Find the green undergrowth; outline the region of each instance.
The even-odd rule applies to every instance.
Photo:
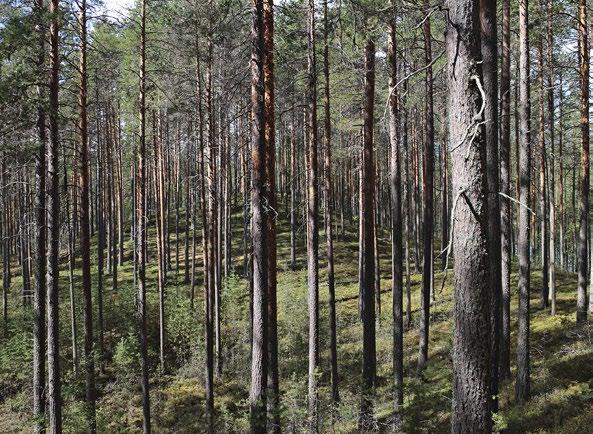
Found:
[[[588,325],[575,325],[576,277],[571,273],[558,272],[558,314],[553,317],[539,308],[540,271],[534,270],[532,277],[531,355],[532,399],[525,405],[515,404],[513,383],[516,334],[516,272],[512,277],[512,375],[501,384],[500,410],[494,417],[497,430],[506,432],[561,433],[591,432],[593,423],[593,329]],[[149,233],[148,296],[148,321],[152,422],[156,433],[193,433],[205,431],[203,378],[205,370],[202,295],[201,243],[198,229],[197,266],[194,310],[190,305],[190,285],[184,283],[183,229],[181,230],[179,272],[175,260],[175,234],[171,235],[171,269],[168,273],[166,326],[167,330],[166,372],[161,373],[158,364],[158,312],[156,256],[153,231]],[[358,314],[358,239],[356,222],[350,222],[335,243],[335,256],[340,392],[340,403],[331,405],[329,385],[329,351],[328,296],[323,242],[320,263],[320,330],[321,366],[318,373],[320,384],[320,420],[322,432],[356,432],[361,370],[362,329]],[[141,431],[142,419],[140,390],[138,382],[138,347],[134,313],[135,301],[131,242],[126,240],[125,261],[118,269],[118,290],[113,292],[109,273],[104,278],[105,352],[101,361],[98,346],[95,350],[98,389],[97,422],[100,433],[128,433]],[[404,347],[405,380],[404,432],[449,432],[452,389],[452,271],[441,293],[442,272],[435,273],[435,300],[431,307],[429,362],[422,378],[416,377],[420,278],[411,265],[412,322],[406,328]],[[285,211],[281,210],[278,231],[278,324],[282,430],[289,432],[306,431],[306,417],[308,329],[306,271],[303,226],[298,228],[297,268],[289,269],[290,235]],[[224,283],[222,294],[222,373],[215,380],[216,432],[244,432],[248,431],[249,349],[249,290],[247,280],[243,277],[242,220],[239,211],[233,218],[233,272]],[[29,307],[22,307],[18,267],[14,264],[14,273],[9,300],[9,331],[0,338],[0,432],[31,432],[32,315]],[[377,383],[375,409],[379,429],[387,432],[392,414],[392,324],[389,238],[387,232],[380,232],[381,282],[381,310],[377,324]],[[64,423],[66,432],[84,432],[84,374],[74,372],[70,326],[67,265],[64,261],[61,271],[61,359],[63,375]],[[75,306],[78,329],[78,350],[82,352],[81,276],[78,268],[75,273]],[[96,308],[97,268],[93,257],[93,291]],[[95,314],[95,336],[98,326]]]

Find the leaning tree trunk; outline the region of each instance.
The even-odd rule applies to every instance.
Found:
[[[480,64],[475,60],[481,57],[480,31],[478,17],[478,2],[474,0],[448,0],[449,16],[446,37],[446,46],[448,57],[448,68],[447,77],[449,92],[448,96],[450,145],[454,199],[451,218],[455,225],[453,233],[454,276],[453,398],[452,433],[487,433],[492,431],[490,378],[491,374],[490,345],[490,269],[488,251],[487,146],[487,129],[483,125],[489,96],[485,92]]]

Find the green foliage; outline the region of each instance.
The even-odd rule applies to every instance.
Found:
[[[113,356],[113,364],[115,371],[119,376],[124,378],[137,372],[139,361],[139,352],[138,341],[136,336],[127,335],[122,337],[116,345]]]

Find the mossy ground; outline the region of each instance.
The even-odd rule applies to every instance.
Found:
[[[532,281],[531,352],[532,400],[524,405],[515,405],[513,380],[503,383],[500,394],[500,412],[494,417],[497,429],[518,432],[580,433],[593,431],[593,328],[587,324],[579,327],[575,323],[576,277],[571,273],[558,272],[558,313],[554,318],[538,307],[541,273],[534,262]],[[189,308],[189,286],[183,283],[183,239],[180,243],[180,272],[176,273],[174,233],[172,239],[172,267],[167,288],[167,373],[160,374],[157,366],[158,354],[156,274],[154,240],[150,245],[150,262],[147,271],[151,382],[152,421],[156,432],[194,433],[204,431],[203,348],[201,265],[198,261],[195,310]],[[320,391],[322,432],[356,432],[358,392],[361,368],[361,329],[357,306],[358,240],[354,222],[335,243],[338,345],[341,403],[335,408],[329,408],[329,368],[326,273],[324,260],[320,261],[321,347]],[[104,300],[105,320],[105,354],[102,372],[97,377],[99,394],[97,413],[99,432],[111,433],[138,432],[141,426],[140,390],[136,378],[137,364],[131,243],[126,241],[124,265],[118,268],[119,290],[111,292],[111,276],[106,275]],[[405,379],[404,432],[448,432],[451,406],[452,293],[450,272],[444,290],[439,292],[444,273],[435,273],[436,301],[431,307],[429,362],[422,379],[415,377],[418,346],[417,315],[421,275],[412,273],[411,284],[413,317],[405,336]],[[307,365],[307,294],[303,227],[298,228],[298,267],[293,272],[288,266],[290,240],[285,212],[280,212],[278,237],[278,309],[280,378],[282,397],[282,419],[286,431],[300,432],[305,428]],[[222,298],[222,316],[223,374],[214,382],[218,432],[245,432],[248,427],[249,345],[248,284],[242,276],[242,223],[238,213],[233,220],[233,246],[235,273],[226,282]],[[32,320],[30,310],[21,308],[19,275],[13,279],[9,302],[9,334],[0,338],[0,432],[27,432],[31,430]],[[379,428],[387,430],[391,413],[392,321],[391,311],[390,252],[387,233],[381,232],[381,310],[377,330],[378,383],[375,405]],[[61,350],[64,385],[64,425],[67,432],[83,432],[83,376],[72,371],[67,267],[64,263],[61,273]],[[78,323],[79,353],[82,349],[80,272],[76,269],[75,301]],[[512,275],[512,349],[516,341],[516,276]],[[201,243],[197,250],[201,259]]]

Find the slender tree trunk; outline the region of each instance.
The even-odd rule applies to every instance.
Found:
[[[391,218],[392,240],[392,288],[393,298],[392,302],[393,324],[393,365],[394,387],[394,430],[398,431],[402,427],[403,385],[403,271],[402,257],[403,255],[402,244],[402,203],[400,142],[399,137],[400,116],[397,86],[397,66],[396,55],[397,51],[396,34],[396,28],[397,12],[394,0],[392,0],[393,14],[389,24],[388,45],[389,87],[389,108],[390,114],[389,125],[390,147],[391,145],[390,166]]]
[[[337,352],[337,336],[334,261],[333,234],[332,180],[331,139],[332,135],[331,126],[330,101],[329,48],[329,43],[328,4],[328,0],[324,0],[323,5],[324,40],[323,63],[323,69],[325,85],[324,88],[324,141],[325,157],[324,161],[325,179],[324,189],[325,191],[325,224],[327,255],[327,273],[329,298],[330,354],[331,396],[334,403],[339,402],[339,386]]]
[[[308,415],[309,433],[318,432],[318,380],[317,376],[319,367],[319,293],[318,270],[318,247],[319,243],[318,224],[318,180],[317,167],[318,163],[317,110],[317,91],[315,33],[315,0],[308,0],[308,66],[307,77],[308,131],[306,156],[307,156],[307,258],[308,294],[309,337],[308,352]]]
[[[46,114],[44,101],[46,97],[45,87],[39,83],[36,90],[39,101],[37,108],[36,132],[38,139],[38,147],[35,160],[35,178],[36,182],[35,199],[35,280],[33,307],[33,414],[35,422],[35,434],[45,433],[46,391],[45,387],[46,377],[45,361],[46,353],[46,253],[46,198],[45,194],[46,186],[46,153],[47,143]],[[45,10],[44,0],[36,0],[34,9],[37,28],[37,46],[36,74],[41,84],[44,76],[46,52],[45,43],[45,28],[44,24]]]
[[[502,0],[502,52],[500,86],[501,109],[500,128],[500,190],[503,195],[510,196],[511,169],[510,164],[511,151],[510,146],[510,0]],[[511,285],[510,281],[511,267],[511,231],[512,227],[511,212],[511,202],[505,197],[500,201],[501,223],[501,320],[499,356],[499,380],[510,378],[510,307]]]
[[[101,113],[98,104],[99,99],[98,86],[96,93],[97,106],[96,115],[97,129],[96,133],[97,139],[97,159],[96,163],[97,183],[97,208],[96,208],[97,222],[97,301],[99,337],[99,352],[98,357],[100,370],[103,374],[104,368],[104,327],[103,304],[104,255],[105,241],[104,210],[103,157],[103,148],[101,132]]]
[[[251,102],[252,106],[251,121],[251,141],[253,172],[253,182],[251,194],[252,204],[253,279],[253,299],[251,365],[250,413],[251,433],[266,433],[266,419],[267,397],[266,390],[268,351],[267,296],[268,283],[267,274],[267,256],[266,218],[264,209],[265,193],[265,165],[266,161],[264,89],[264,0],[252,0],[252,29],[251,40],[252,44],[251,61]]]
[[[96,420],[95,409],[96,393],[95,388],[93,318],[90,241],[89,213],[90,199],[89,176],[89,153],[87,115],[87,34],[86,0],[81,0],[78,21],[80,32],[80,46],[79,69],[80,78],[79,105],[79,114],[78,125],[80,137],[80,177],[79,181],[81,198],[80,217],[80,244],[82,264],[82,283],[84,327],[84,362],[86,401],[87,431],[96,432]]]
[[[59,129],[59,101],[58,97],[59,83],[59,0],[51,0],[49,10],[51,18],[49,32],[50,47],[49,66],[49,125],[50,139],[47,151],[47,229],[49,236],[48,245],[46,282],[47,288],[47,339],[48,373],[47,403],[49,412],[49,428],[51,432],[58,433],[62,431],[62,409],[59,330],[59,256],[60,222],[59,171],[59,150],[60,146]]]
[[[558,206],[559,234],[559,261],[560,269],[565,270],[565,245],[564,241],[565,237],[565,224],[564,201],[564,174],[563,151],[563,137],[564,133],[563,128],[563,89],[562,74],[559,74],[559,137],[558,155],[559,165],[558,196],[557,194]],[[555,300],[552,300],[552,304],[555,305]]]
[[[360,215],[362,234],[361,238],[362,248],[361,260],[362,264],[360,285],[361,303],[361,313],[363,328],[362,395],[359,428],[365,430],[374,429],[374,417],[373,400],[376,371],[375,310],[374,288],[375,272],[375,263],[373,243],[374,228],[373,207],[375,172],[374,165],[373,148],[375,71],[375,45],[373,39],[368,39],[365,46],[365,78],[363,112],[363,141],[361,171],[361,206]]]
[[[550,161],[548,166],[549,180],[549,197],[548,201],[550,210],[549,221],[550,234],[549,243],[549,285],[548,294],[551,305],[551,314],[556,315],[556,273],[555,269],[556,265],[556,224],[555,163],[556,159],[555,150],[555,144],[554,87],[555,83],[554,76],[554,64],[553,45],[554,41],[553,34],[553,0],[547,0],[547,64],[548,68],[547,87],[547,108],[549,116],[549,131],[550,155]]]
[[[63,185],[63,194],[66,199],[65,210],[66,223],[68,239],[68,269],[69,291],[69,303],[71,331],[72,360],[74,373],[78,373],[79,362],[77,337],[78,333],[75,311],[76,313],[74,290],[75,283],[74,280],[75,255],[74,236],[74,225],[73,223],[74,217],[70,209],[71,198],[74,194],[71,195],[68,189],[68,178],[65,167],[67,166],[65,154],[63,157],[64,178]],[[72,166],[76,165],[74,156],[72,160]],[[76,176],[76,171],[74,171],[74,179]]]
[[[498,111],[498,84],[497,21],[496,17],[497,9],[497,0],[480,0],[480,15],[482,64],[485,98],[484,104],[485,132],[488,196],[487,204],[488,226],[488,246],[491,288],[490,292],[491,368],[491,394],[493,401],[493,412],[498,410],[498,378],[499,352],[501,321],[501,236],[499,180]]]
[[[296,148],[297,148],[295,127],[294,120],[294,114],[291,123],[290,154],[290,232],[290,269],[294,271],[296,268],[296,239],[297,211],[296,207],[298,175],[297,170],[297,163]]]
[[[140,51],[139,74],[139,106],[140,138],[137,159],[138,169],[136,187],[136,250],[138,278],[137,309],[137,315],[139,338],[141,373],[140,382],[142,390],[143,432],[147,434],[151,433],[150,413],[147,341],[146,294],[146,185],[146,6],[146,0],[142,0],[140,15]]]
[[[212,22],[212,12],[209,16],[207,47],[206,83],[206,104],[208,137],[207,148],[208,161],[207,177],[205,185],[206,193],[204,205],[206,209],[206,226],[204,226],[205,234],[208,240],[206,244],[207,250],[205,263],[207,264],[206,275],[208,282],[205,297],[206,371],[206,407],[208,432],[214,432],[214,352],[215,338],[214,334],[215,308],[215,300],[217,292],[216,259],[216,166],[215,135],[212,80],[213,47]],[[208,3],[212,7],[212,0]]]
[[[587,0],[579,0],[579,13],[578,17],[580,86],[580,118],[581,140],[581,188],[580,219],[578,243],[578,280],[577,303],[577,322],[584,322],[587,318],[587,306],[588,238],[589,190],[590,186],[589,163],[589,137],[590,133],[589,124],[589,72],[590,68],[589,61],[589,37],[587,17]]]
[[[264,130],[265,152],[265,174],[264,191],[267,210],[265,216],[265,233],[267,246],[267,296],[268,370],[267,374],[268,398],[268,412],[270,416],[270,431],[274,433],[280,433],[280,401],[278,363],[277,310],[276,245],[276,223],[277,209],[275,175],[275,155],[276,151],[275,140],[274,85],[274,23],[273,0],[264,0],[263,32],[264,46],[264,63],[263,67],[264,93]]]
[[[419,352],[418,359],[418,374],[422,373],[426,365],[428,358],[429,327],[430,290],[432,282],[432,255],[433,233],[433,182],[434,160],[434,130],[433,107],[433,90],[432,61],[431,43],[430,12],[429,1],[424,0],[424,11],[427,16],[423,25],[425,57],[426,73],[425,85],[426,93],[426,115],[425,136],[423,144],[423,161],[422,172],[423,194],[423,257],[421,303]]]
[[[541,247],[542,257],[542,286],[540,290],[540,300],[542,309],[548,308],[549,272],[549,245],[548,224],[549,222],[547,196],[546,163],[545,122],[545,112],[546,106],[545,102],[546,94],[544,78],[544,68],[543,43],[541,40],[537,48],[539,64],[539,108],[539,131],[538,135],[540,156],[539,180],[540,224]]]
[[[528,17],[528,0],[520,0],[519,7],[519,136],[519,200],[518,241],[519,271],[519,296],[517,348],[517,373],[515,393],[518,402],[528,401],[530,394],[529,326],[530,302],[529,298],[530,278],[530,212],[528,208],[530,201],[531,158],[531,125],[530,118],[531,114],[530,99]]]

